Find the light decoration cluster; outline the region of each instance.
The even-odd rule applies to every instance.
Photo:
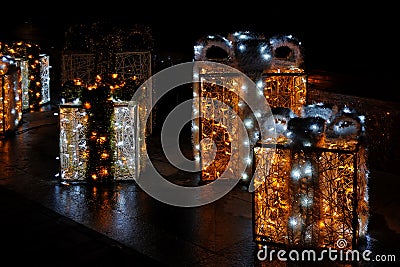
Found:
[[[294,67],[292,68],[282,69],[280,68],[267,70],[262,76],[262,80],[257,85],[261,87],[270,107],[286,107],[290,108],[298,115],[300,115],[301,109],[304,104],[306,104],[307,80],[307,75],[303,69]]]
[[[239,136],[239,127],[235,127],[233,133],[234,137],[227,132],[227,127],[235,116],[240,116],[240,109],[239,105],[240,101],[238,92],[242,83],[239,75],[227,75],[223,73],[207,73],[204,69],[199,76],[200,85],[195,93],[196,96],[200,94],[201,98],[194,98],[194,104],[193,108],[195,115],[201,115],[192,123],[193,139],[193,143],[197,144],[194,149],[195,153],[195,158],[201,165],[202,172],[201,177],[201,181],[212,181],[218,178],[225,170],[230,160],[239,160],[239,154],[232,153],[231,140]],[[222,102],[229,106],[231,109],[215,104],[212,99]],[[200,140],[209,138],[214,142],[200,142]],[[216,79],[223,82],[223,84],[214,82]],[[235,169],[231,173],[237,173]],[[215,144],[215,152],[213,144]]]
[[[219,80],[235,79],[230,73],[224,73],[224,70],[210,70],[204,69],[199,71],[198,76],[194,78],[198,83],[193,87],[194,105],[193,111],[195,116],[213,113],[213,117],[224,116],[224,111],[217,109],[213,110],[213,106],[194,99],[198,97],[208,97],[224,102],[235,110],[241,117],[243,122],[249,133],[251,141],[248,147],[252,148],[257,141],[259,129],[254,117],[264,117],[267,111],[248,112],[248,105],[240,100],[238,96],[243,95],[255,97],[265,97],[270,107],[287,107],[293,109],[295,113],[299,115],[302,107],[306,101],[307,75],[302,67],[303,61],[301,42],[292,36],[274,36],[270,38],[247,31],[230,33],[227,37],[219,35],[209,35],[198,40],[194,48],[194,60],[199,61],[212,61],[224,64],[236,69],[250,78],[256,85],[256,90],[251,92],[243,85],[243,81],[236,80],[236,86],[230,87],[225,84],[215,84],[205,78],[208,74],[215,77],[219,75]],[[221,127],[220,122],[216,125],[208,120],[196,119],[192,126],[192,139],[195,155],[199,162],[208,163],[212,161],[206,147],[211,150],[211,146],[201,146],[201,140],[208,138],[217,143],[217,149],[214,161],[206,169],[202,168],[201,181],[211,181],[217,179],[224,170],[229,156],[231,143],[225,141],[225,133],[215,129]],[[249,180],[250,173],[242,173],[242,180]],[[230,125],[234,120],[222,120]],[[253,160],[247,159],[250,165]],[[219,50],[218,54],[212,50]]]
[[[115,53],[115,69],[113,72],[117,74],[120,79],[129,80],[134,79],[143,82],[149,79],[152,73],[152,68],[151,51],[134,51],[132,52],[121,52]],[[83,83],[87,83],[95,79],[96,59],[96,53],[79,53],[77,54],[66,52],[62,56],[62,71],[61,75],[63,84],[74,81],[79,77],[79,80]],[[147,94],[143,99],[147,104],[141,108],[151,107],[153,98],[152,90],[146,90]],[[148,135],[152,133],[153,125],[152,116],[149,116],[148,122],[146,123],[147,127],[146,134]],[[146,83],[151,87],[151,81]]]
[[[41,93],[40,91],[42,101],[39,104],[41,105],[49,103],[51,99],[50,92],[50,70],[51,66],[49,62],[49,55],[45,54],[41,54],[39,55],[40,63],[40,69],[41,89]]]
[[[313,87],[309,87],[307,94],[308,101],[329,103],[339,106],[351,106],[366,116],[365,127],[368,129],[367,134],[368,152],[369,158],[373,158],[375,160],[369,162],[369,168],[382,171],[396,171],[398,154],[400,142],[397,140],[400,135],[400,128],[397,126],[400,125],[400,108],[398,103],[379,100],[371,98],[359,97],[352,95],[341,94],[323,90],[319,90]]]
[[[194,59],[197,61],[213,61],[225,64],[235,68],[241,71],[254,81],[259,79],[262,72],[266,69],[270,68],[272,55],[271,54],[271,49],[268,40],[264,35],[246,31],[239,31],[227,34],[227,36],[215,35],[208,35],[199,39],[194,47]]]
[[[38,109],[42,106],[50,102],[50,71],[49,56],[41,53],[40,47],[36,44],[23,41],[15,42],[9,44],[0,42],[0,54],[7,55],[14,58],[18,63],[19,68],[21,69],[23,108],[24,111]]]
[[[29,68],[28,61],[24,59],[18,58],[20,59],[16,59],[16,60],[21,72],[21,79],[22,99],[22,111],[26,111],[30,109],[29,95]]]
[[[256,119],[262,120],[261,116],[270,110],[252,110],[245,101],[244,99],[257,102],[265,100],[261,90],[255,93],[256,88],[250,79],[249,79],[238,70],[223,64],[210,65],[198,63],[194,71],[193,109],[192,134],[192,141],[195,159],[201,168],[201,182],[209,182],[218,179],[224,172],[228,175],[241,178],[245,182],[249,182],[251,175],[252,157],[246,157],[246,151],[250,151],[259,138],[259,126]],[[248,136],[248,140],[242,140],[242,136]],[[242,165],[246,166],[245,170],[240,170]],[[227,167],[230,160],[232,162],[229,169]]]
[[[0,55],[0,135],[4,136],[15,131],[20,124],[22,120],[22,98],[21,75],[21,71],[16,60],[9,56]]]
[[[368,178],[367,155],[365,141],[365,117],[349,107],[339,109],[335,106],[329,106],[322,103],[303,105],[300,117],[287,108],[273,108],[272,112],[276,123],[276,131],[275,138],[267,140],[261,140],[254,149],[255,177],[254,181],[256,189],[253,196],[253,225],[255,242],[277,246],[294,247],[312,247],[317,248],[336,247],[337,241],[344,238],[348,246],[337,249],[354,249],[358,246],[360,239],[366,235],[369,216],[368,193]]]
[[[139,154],[145,150],[144,138],[137,125],[140,125],[139,116],[138,105],[126,102],[114,102],[114,112],[112,140],[114,149],[113,155],[110,155],[106,152],[102,153],[100,157],[113,157],[113,180],[118,181],[124,181],[133,180],[137,178],[140,172],[144,167],[144,160]],[[87,145],[87,132],[88,114],[83,106],[72,103],[60,105],[60,155],[61,177],[62,182],[70,184],[73,183],[87,183],[87,164],[88,160]],[[98,138],[99,142],[110,137],[100,136]],[[96,134],[92,133],[96,139]],[[97,177],[97,175],[91,178]]]
[[[286,107],[292,109],[295,114],[300,115],[302,106],[306,104],[307,88],[307,75],[303,67],[303,54],[301,42],[291,35],[277,35],[269,39],[269,43],[271,52],[271,63],[269,68],[264,70],[260,78],[256,84],[262,89],[270,107]]]
[[[134,76],[138,79],[144,81],[150,78],[152,65],[151,62],[151,51],[129,51],[127,52],[121,52],[115,53],[115,68],[114,72],[118,74],[123,79],[133,78]],[[80,53],[64,52],[62,56],[62,64],[61,79],[62,83],[72,80],[78,77],[84,82],[88,82],[95,79],[96,73],[95,75],[96,53]]]

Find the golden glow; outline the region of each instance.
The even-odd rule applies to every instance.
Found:
[[[220,77],[220,80],[224,81],[225,85],[219,85],[214,82],[208,80],[201,83],[200,96],[204,97],[200,104],[200,110],[201,114],[209,114],[210,120],[203,118],[199,120],[202,138],[209,138],[213,140],[216,146],[215,158],[212,162],[213,154],[214,156],[212,143],[201,143],[200,149],[202,157],[202,170],[201,179],[204,181],[211,181],[219,178],[225,170],[232,155],[231,150],[232,152],[231,142],[232,138],[227,131],[227,126],[222,123],[222,121],[226,123],[232,120],[232,112],[225,107],[218,107],[214,106],[214,102],[210,102],[206,99],[211,98],[224,103],[237,113],[240,114],[239,103],[239,98],[240,82],[236,81],[239,77],[234,76],[232,77]],[[234,126],[234,128],[238,128],[239,126]],[[234,155],[234,157],[238,157],[238,155]]]
[[[341,144],[334,147],[328,142],[319,147],[313,147],[309,150],[288,146],[280,146],[275,149],[261,146],[254,148],[254,157],[258,167],[255,174],[254,215],[255,233],[256,241],[261,243],[267,241],[276,244],[295,246],[335,247],[338,239],[342,238],[347,241],[347,250],[352,248],[353,237],[357,238],[361,235],[365,235],[369,216],[369,206],[367,200],[367,179],[368,171],[366,163],[367,153],[365,147],[345,146]],[[356,214],[358,223],[354,224],[354,210]],[[357,179],[357,189],[354,188],[354,179]],[[353,201],[356,196],[357,202]]]
[[[20,72],[16,72],[16,73],[4,75],[0,78],[0,134],[2,135],[8,132],[11,132],[16,130],[22,120],[22,92],[21,83],[17,82],[21,79]]]
[[[98,140],[100,144],[104,144],[106,142],[107,138],[106,136],[101,136]]]
[[[87,103],[84,103],[84,108],[86,109],[90,109],[91,108],[91,104],[89,102],[85,102]]]
[[[74,79],[74,85],[75,85],[79,86],[82,85],[82,81],[79,79]]]
[[[306,74],[304,70],[300,68],[288,68],[286,69],[270,69],[263,74],[263,82],[264,86],[263,91],[264,95],[268,101],[268,104],[272,107],[286,107],[291,109],[295,114],[300,115],[301,108],[306,102],[306,93],[307,83]]]
[[[138,176],[141,170],[145,168],[145,157],[140,156],[146,153],[146,147],[145,138],[141,137],[145,135],[145,125],[142,120],[138,125],[138,122],[147,116],[144,115],[145,109],[139,109],[137,105],[128,106],[128,103],[114,103],[113,129],[114,128],[113,138],[110,140],[115,148],[114,152],[104,151],[98,156],[105,161],[111,157],[114,159],[113,170],[115,180],[131,180]],[[74,182],[84,182],[86,179],[86,171],[88,156],[85,139],[87,135],[87,126],[88,116],[86,109],[77,107],[71,103],[60,107],[60,150],[61,178],[69,183]],[[109,175],[110,169],[102,168],[98,169],[97,173],[89,175],[93,180]],[[106,136],[99,136],[98,132],[94,131],[90,133],[90,140],[103,143],[110,139]]]

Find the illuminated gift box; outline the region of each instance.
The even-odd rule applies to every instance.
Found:
[[[13,42],[10,44],[4,44],[3,48],[7,55],[9,55],[15,59],[17,67],[20,69],[21,75],[20,79],[22,91],[22,110],[25,111],[38,108],[42,105],[46,104],[50,102],[50,73],[49,56],[45,54],[40,54],[40,48],[38,45],[28,42],[21,41],[17,42]]]
[[[113,127],[113,136],[112,140],[114,149],[113,153],[114,161],[114,180],[119,181],[127,181],[136,179],[143,168],[145,163],[144,158],[140,156],[145,153],[144,124],[139,120],[140,112],[140,107],[132,102],[114,102]],[[61,177],[62,182],[67,183],[73,183],[86,182],[87,152],[87,145],[86,134],[88,119],[88,114],[82,106],[71,103],[60,105],[60,116],[59,120],[60,128],[60,155]]]
[[[359,243],[361,237],[365,237],[367,229],[368,217],[368,199],[367,182],[368,178],[367,155],[363,139],[364,131],[363,124],[365,119],[346,108],[335,113],[327,120],[319,116],[312,116],[311,109],[320,108],[327,110],[330,108],[315,105],[309,105],[311,111],[302,110],[302,115],[311,117],[295,117],[290,118],[282,113],[277,117],[279,128],[275,140],[264,140],[258,143],[254,149],[255,178],[254,183],[255,189],[253,197],[253,221],[254,239],[256,243],[288,247],[335,247],[343,249],[355,249]],[[337,247],[338,240],[346,246]]]
[[[21,71],[18,67],[17,63],[14,58],[6,56],[1,56],[0,63],[0,101],[1,99],[0,108],[0,134],[4,135],[15,131],[19,125],[22,119],[22,100],[21,75]]]

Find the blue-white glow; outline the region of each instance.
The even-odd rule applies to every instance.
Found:
[[[291,177],[295,180],[297,180],[301,178],[301,174],[300,170],[296,168],[297,169],[293,169],[291,173]]]

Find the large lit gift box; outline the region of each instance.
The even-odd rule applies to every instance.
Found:
[[[8,55],[12,56],[15,60],[21,75],[20,80],[22,91],[22,110],[25,111],[32,109],[37,109],[51,101],[50,90],[50,71],[51,67],[49,63],[49,55],[41,53],[38,45],[33,43],[22,41],[14,42],[7,44],[0,43],[0,48]]]
[[[368,219],[368,192],[367,187],[368,173],[364,123],[365,118],[347,107],[340,109],[319,103],[303,106],[299,116],[287,108],[272,109],[275,120],[275,139],[261,140],[254,149],[255,176],[254,180],[253,215],[254,239],[256,243],[288,247],[337,247],[338,241],[344,249],[355,249],[359,243],[360,239],[366,235]]]
[[[0,58],[0,135],[4,136],[15,131],[19,125],[22,119],[22,98],[21,75],[21,71],[18,66],[17,62],[13,57],[2,55]]]
[[[247,103],[240,96],[256,98],[265,97],[270,107],[287,107],[292,109],[294,113],[299,114],[302,106],[306,103],[307,76],[303,67],[303,56],[301,44],[294,36],[275,36],[268,39],[261,35],[248,32],[235,32],[225,37],[218,35],[210,35],[200,39],[194,47],[194,59],[199,62],[208,61],[222,63],[220,67],[212,69],[203,69],[198,72],[193,88],[194,103],[193,108],[193,115],[202,117],[194,120],[193,131],[193,144],[195,151],[195,157],[199,159],[202,171],[201,181],[215,181],[225,170],[230,158],[238,163],[244,160],[251,166],[253,159],[245,158],[239,160],[237,154],[232,153],[232,140],[235,136],[228,137],[223,127],[232,127],[239,130],[240,125],[233,125],[234,122],[224,108],[217,108],[209,101],[200,101],[195,97],[214,99],[225,103],[239,115],[249,135],[251,142],[245,146],[252,148],[257,140],[259,131],[258,126],[254,119],[255,116],[262,117],[270,110],[249,111]],[[240,74],[246,75],[256,86],[258,90],[246,90],[251,86],[244,86],[243,78]],[[247,170],[241,174],[243,180],[248,182],[250,175]],[[217,151],[208,141],[201,145],[201,139],[213,140]],[[203,118],[209,116],[213,118],[219,118],[220,122]],[[224,70],[223,65],[227,65]]]
[[[67,183],[89,182],[100,183],[119,181],[135,180],[144,166],[145,161],[143,155],[146,151],[146,116],[148,108],[145,101],[137,100],[142,103],[140,105],[130,99],[139,86],[137,79],[118,79],[117,73],[109,76],[98,76],[95,83],[88,85],[77,79],[64,85],[62,96],[63,102],[60,106],[59,122],[60,128],[60,174],[62,182]]]

